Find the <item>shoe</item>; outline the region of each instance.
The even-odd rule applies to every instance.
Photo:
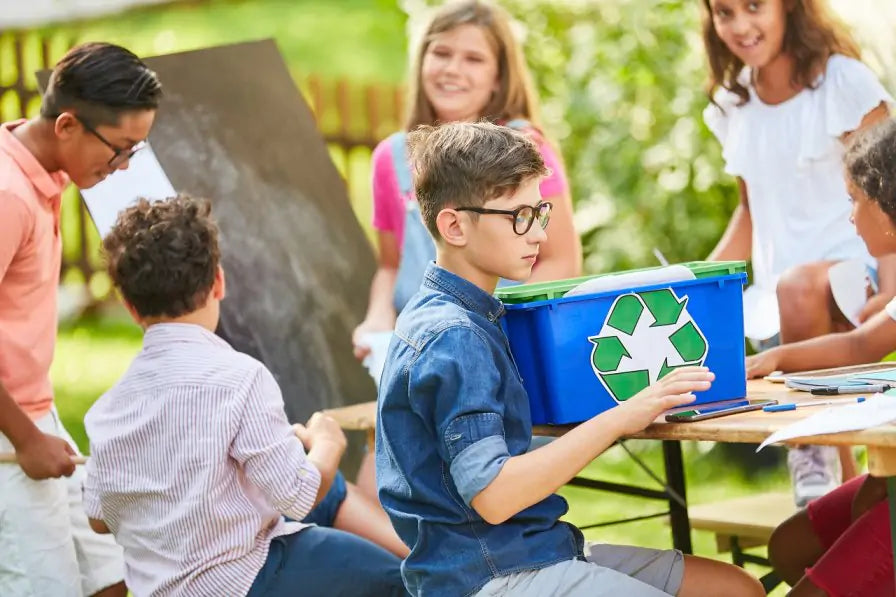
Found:
[[[822,496],[840,485],[840,469],[838,448],[831,446],[817,446],[803,445],[793,447],[788,450],[788,466],[790,473],[796,506],[800,508],[804,507],[812,500]]]

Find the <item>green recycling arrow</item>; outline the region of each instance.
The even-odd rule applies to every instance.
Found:
[[[630,398],[642,390],[648,387],[650,382],[648,370],[639,370],[629,372],[609,374],[602,374],[602,378],[606,385],[617,401],[624,401]]]
[[[691,365],[695,365],[699,364],[699,360],[697,363],[687,363],[680,365],[668,365],[668,358],[666,358],[662,364],[660,371],[658,375],[657,380],[661,379],[673,371],[679,368],[685,367]]]
[[[707,349],[707,344],[701,332],[698,330],[693,321],[689,321],[669,336],[670,341],[685,362],[692,362],[701,360],[705,356]]]
[[[607,325],[628,335],[632,335],[637,325],[644,308],[642,302],[636,295],[631,294],[620,296],[613,305],[609,316],[607,320]]]
[[[642,299],[655,320],[651,327],[656,327],[675,324],[687,304],[688,298],[684,297],[680,302],[671,289],[659,289],[661,290],[650,291],[639,293]]]
[[[607,372],[616,370],[619,366],[623,357],[629,357],[631,356],[618,337],[612,336],[602,337],[592,336],[587,339],[595,345],[592,351],[592,361],[595,368],[601,372]]]

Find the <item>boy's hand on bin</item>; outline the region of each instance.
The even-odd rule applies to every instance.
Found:
[[[677,369],[660,380],[620,404],[617,408],[622,436],[641,431],[667,410],[688,404],[696,399],[693,392],[708,390],[715,376],[708,368],[695,366]]]

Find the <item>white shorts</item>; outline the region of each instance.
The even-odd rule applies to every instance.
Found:
[[[496,578],[488,582],[474,597],[510,596],[515,597],[614,597],[622,595],[629,597],[663,597],[677,594],[682,581],[684,570],[684,560],[681,552],[674,550],[660,550],[630,546],[622,546],[603,544],[590,544],[585,550],[586,561],[569,560],[540,569],[520,572]]]
[[[38,481],[28,478],[17,464],[0,463],[0,573],[0,595],[12,597],[76,597],[89,596],[124,579],[124,564],[122,551],[111,535],[100,535],[90,529],[82,505],[83,466],[78,466],[71,477]],[[64,438],[77,452],[77,447],[60,422],[55,409],[35,422],[41,431]],[[12,444],[0,433],[0,452],[13,452]]]

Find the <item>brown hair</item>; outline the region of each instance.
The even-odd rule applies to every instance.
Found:
[[[434,35],[468,24],[477,26],[482,29],[497,58],[499,87],[479,117],[493,121],[518,119],[526,119],[539,129],[537,101],[522,51],[511,30],[509,16],[502,8],[479,0],[465,0],[444,5],[434,13],[424,31],[411,68],[409,95],[409,113],[406,120],[406,130],[410,131],[421,125],[433,125],[437,123],[436,115],[422,88],[421,75],[423,59]]]
[[[204,305],[212,288],[220,259],[218,243],[218,228],[210,216],[211,206],[208,200],[179,195],[171,199],[152,202],[142,199],[119,214],[116,224],[103,240],[103,249],[109,275],[125,299],[141,317],[176,317],[190,313]]]
[[[860,56],[859,47],[844,24],[834,16],[825,0],[781,0],[785,5],[787,19],[782,50],[794,58],[794,67],[791,81],[796,87],[814,89],[817,85],[818,76],[824,73],[828,58],[836,52],[859,60]],[[717,34],[713,21],[710,0],[703,0],[703,36],[710,69],[710,80],[706,89],[711,99],[719,87],[729,90],[741,98],[741,105],[749,100],[749,90],[737,79],[745,64],[734,55]]]
[[[850,140],[844,159],[847,174],[853,183],[872,201],[876,202],[896,226],[896,120],[886,118],[886,120],[854,134]]]
[[[486,122],[473,123],[450,123],[438,127],[422,126],[408,134],[409,154],[413,169],[415,193],[425,225],[435,239],[440,238],[435,219],[443,208],[478,207],[488,201],[516,191],[520,186],[531,179],[547,176],[549,172],[535,143],[526,135],[509,128]]]

